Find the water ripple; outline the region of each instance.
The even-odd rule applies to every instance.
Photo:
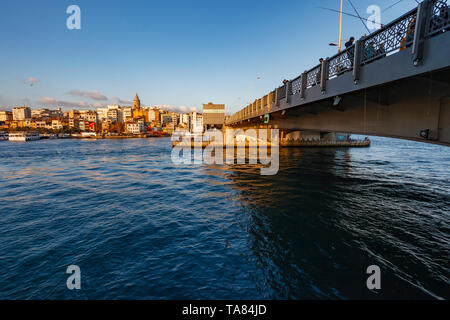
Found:
[[[202,165],[176,166],[170,162],[170,140],[164,139],[108,140],[90,141],[68,140],[51,140],[18,144],[0,141],[0,262],[0,299],[255,299],[261,299],[449,298],[449,217],[450,197],[449,148],[374,137],[371,149],[283,149],[280,153],[280,170],[277,176],[260,176],[258,165]],[[377,295],[365,288],[365,269],[373,263],[382,268],[382,289]],[[78,264],[82,271],[82,291],[69,291],[66,287],[66,266]]]

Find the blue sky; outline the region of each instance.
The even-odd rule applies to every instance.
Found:
[[[339,15],[319,7],[339,9],[339,0],[242,0],[238,1],[204,0],[177,1],[149,0],[144,1],[92,0],[73,1],[59,0],[0,0],[0,108],[5,109],[25,103],[32,107],[60,105],[66,109],[78,105],[84,108],[132,100],[137,91],[144,105],[166,105],[201,109],[201,104],[209,102],[225,103],[228,112],[236,111],[249,102],[251,80],[260,75],[260,80],[253,81],[251,95],[254,99],[279,86],[282,80],[292,78],[315,65],[319,57],[333,56],[338,48],[328,46],[329,42],[337,42]],[[404,0],[381,14],[382,23],[387,23],[416,6],[415,0]],[[367,32],[360,20],[344,15],[343,22],[343,37],[359,37]],[[81,9],[81,30],[67,30],[66,25],[66,7],[76,3]],[[366,7],[375,4],[383,10],[399,0],[352,0],[360,14],[367,19]],[[344,0],[344,12],[355,13],[348,1]]]

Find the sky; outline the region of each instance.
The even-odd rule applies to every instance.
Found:
[[[339,9],[340,0],[186,0],[182,1],[150,0],[82,0],[78,1],[56,0],[0,0],[0,109],[6,109],[25,104],[33,108],[54,107],[86,109],[111,104],[130,104],[137,92],[142,104],[147,106],[160,105],[185,113],[195,109],[201,111],[203,102],[224,103],[228,113],[235,112],[252,100],[259,98],[280,85],[283,79],[291,79],[317,64],[320,57],[330,57],[337,53],[337,47],[328,46],[330,42],[338,43],[339,27],[339,14],[322,8]],[[386,24],[416,6],[416,0],[351,0],[362,17],[368,19],[367,7],[377,5],[381,10],[381,22]],[[342,36],[345,40],[352,36],[358,38],[368,33],[361,20],[344,14]],[[81,8],[81,30],[69,30],[66,25],[67,7],[74,4]],[[344,0],[343,11],[352,14],[356,14],[349,1]]]

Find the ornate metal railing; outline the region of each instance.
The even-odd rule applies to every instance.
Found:
[[[301,78],[300,76],[292,80],[292,94],[295,94],[301,91]]]
[[[364,64],[377,59],[383,58],[387,55],[397,50],[402,50],[412,45],[414,38],[415,25],[416,23],[417,9],[415,9],[395,20],[381,29],[367,37],[363,42],[363,48],[362,63]]]
[[[431,15],[428,26],[427,36],[432,36],[441,32],[450,30],[450,0],[438,0],[433,3],[433,6],[431,11]]]
[[[360,65],[364,65],[410,47],[414,44],[415,31],[418,17],[418,9],[416,8],[407,13],[381,28],[377,31],[361,39],[358,54],[360,54],[360,59],[355,59],[357,47],[354,45],[335,55],[327,60],[328,72],[326,80],[339,76],[344,73],[358,69]],[[424,33],[424,37],[430,37],[446,31],[450,31],[450,0],[433,0],[428,7],[426,25]],[[320,84],[322,79],[322,65],[320,64],[306,72],[306,81],[300,75],[290,81],[291,89],[289,94],[296,94],[304,90]],[[271,101],[276,104],[278,100],[286,98],[286,86],[284,85],[278,88],[276,96],[274,90]],[[232,121],[240,120],[242,116],[246,112],[238,112],[231,117]],[[357,67],[353,67],[356,60],[361,62]],[[261,109],[265,110],[268,103],[264,103]]]
[[[317,84],[320,84],[320,77],[321,69],[321,65],[319,65],[313,68],[309,71],[307,73],[306,79],[307,79],[306,83],[306,87],[309,88]]]
[[[353,45],[340,53],[329,59],[329,79],[334,78],[332,77],[338,76],[353,69],[354,54],[355,46]]]

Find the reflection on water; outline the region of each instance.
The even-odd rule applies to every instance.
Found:
[[[280,172],[275,176],[261,176],[259,165],[173,165],[170,160],[170,139],[75,141],[44,141],[22,144],[0,143],[0,191],[2,198],[0,209],[0,255],[2,263],[0,270],[0,298],[87,298],[92,299],[129,298],[211,298],[215,299],[290,298],[448,298],[449,272],[448,266],[449,232],[449,148],[374,137],[372,147],[365,149],[280,149]],[[65,268],[71,264],[80,265],[82,272],[82,291],[67,291]],[[366,268],[373,263],[381,267],[383,289],[373,293],[366,288]]]

